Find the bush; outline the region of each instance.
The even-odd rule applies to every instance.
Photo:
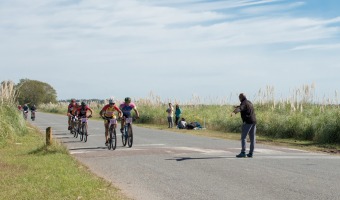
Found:
[[[0,105],[0,147],[4,145],[10,140],[15,140],[15,138],[22,135],[27,133],[28,132],[25,121],[20,111],[19,113],[16,108],[14,106],[4,105]]]

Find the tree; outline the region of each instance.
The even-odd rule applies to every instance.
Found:
[[[57,95],[55,90],[53,87],[46,83],[35,80],[23,79],[21,79],[19,83],[16,86],[17,89],[19,94],[18,96],[18,100],[20,104],[30,103],[31,104],[35,104],[37,105],[43,103],[51,103],[49,102],[56,103],[57,101]]]

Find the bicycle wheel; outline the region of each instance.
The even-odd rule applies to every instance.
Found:
[[[117,136],[116,138],[117,135],[116,130],[114,127],[112,134],[113,132],[111,140],[112,150],[115,150],[117,146]]]
[[[74,131],[73,129],[74,133],[74,137],[77,138],[78,138],[79,131],[77,123],[75,123],[74,126]]]
[[[133,142],[133,134],[132,125],[130,124],[128,124],[128,129],[127,127],[128,131],[127,130],[128,134],[128,139],[127,137],[128,143],[128,147],[130,147],[131,149]]]
[[[84,139],[83,137],[85,143],[86,141],[87,143],[87,139],[88,137],[86,124],[84,124],[84,130],[83,128],[84,132],[83,130],[84,136],[83,134]]]
[[[83,139],[84,133],[84,128],[85,128],[84,124],[82,124],[80,130],[79,134],[80,136],[80,141],[84,140]]]
[[[124,130],[122,134],[121,133],[122,137],[122,142],[123,146],[126,146],[127,140],[127,127],[124,127]]]
[[[70,133],[74,136],[72,137],[76,137],[75,133],[74,135],[73,122],[71,121],[70,125],[71,129],[70,127]]]
[[[113,134],[113,130],[112,125],[109,129],[109,136],[108,141],[109,139],[108,143],[109,142],[108,147],[109,151],[112,147],[112,144],[113,140],[112,142]]]

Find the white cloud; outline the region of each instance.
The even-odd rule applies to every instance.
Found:
[[[305,50],[333,50],[340,49],[340,43],[335,43],[337,44],[330,44],[314,45],[304,45],[295,47],[291,49],[292,51]]]
[[[276,12],[280,12],[285,10],[289,10],[303,6],[307,3],[304,2],[293,2],[295,3],[281,4],[275,5],[257,6],[242,9],[242,13],[243,12],[247,14],[260,14],[265,15],[269,13]]]

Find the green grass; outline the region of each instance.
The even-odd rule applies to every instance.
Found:
[[[18,138],[12,142],[8,142],[6,146],[0,149],[0,199],[78,199],[127,199],[121,193],[108,182],[102,179],[97,177],[93,174],[84,166],[77,162],[74,158],[69,155],[67,150],[62,146],[55,142],[50,146],[45,146],[45,141],[41,134],[34,129],[29,129],[29,133]]]
[[[257,134],[258,138],[266,138],[263,140],[274,142],[280,141],[288,145],[287,141],[305,141],[306,146],[312,144],[318,148],[337,148],[340,144],[340,108],[334,105],[305,103],[297,105],[285,102],[275,103],[270,102],[264,103],[254,103],[257,119]],[[240,134],[242,122],[239,114],[230,118],[230,114],[233,110],[233,105],[213,105],[196,104],[192,105],[180,105],[183,112],[182,117],[186,118],[187,122],[199,122],[203,125],[210,131],[216,131],[226,135],[233,133]],[[162,126],[167,127],[167,114],[165,111],[167,108],[167,104],[159,102],[155,102],[144,100],[140,100],[136,102],[140,115],[138,123],[151,126]],[[59,104],[57,105],[45,105],[43,110],[48,111],[52,108],[60,113],[68,104]],[[90,106],[95,111],[94,118],[98,117],[99,109],[103,106],[96,103],[90,104]],[[294,145],[295,142],[289,142]]]

